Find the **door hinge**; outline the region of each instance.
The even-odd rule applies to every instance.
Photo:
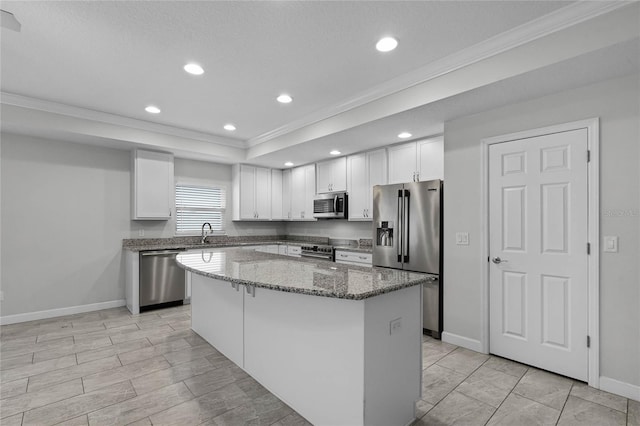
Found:
[[[590,243],[587,243],[587,254],[590,255],[590,250],[591,252],[590,247]]]
[[[587,150],[587,162],[590,162],[591,160],[590,150]]]
[[[590,336],[587,336],[587,348],[590,348]]]

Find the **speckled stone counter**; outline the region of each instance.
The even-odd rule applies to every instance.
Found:
[[[189,271],[209,277],[241,284],[280,291],[344,299],[360,300],[425,283],[436,277],[432,275],[384,268],[377,268],[343,265],[327,261],[308,258],[295,258],[260,252],[247,248],[213,248],[188,251],[177,256],[177,262]]]
[[[328,238],[307,236],[303,237],[297,236],[208,236],[205,243],[201,244],[200,237],[194,236],[187,236],[187,237],[124,239],[123,242],[123,249],[134,252],[143,251],[160,250],[183,249],[195,249],[259,245],[278,244],[294,245],[311,244],[328,244]]]

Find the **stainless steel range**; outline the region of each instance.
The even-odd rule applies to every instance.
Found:
[[[302,245],[301,248],[301,257],[310,257],[322,259],[330,261],[334,261],[334,247],[327,245]]]

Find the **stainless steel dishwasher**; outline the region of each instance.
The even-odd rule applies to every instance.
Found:
[[[140,311],[184,304],[182,303],[185,298],[185,270],[178,266],[176,262],[176,255],[184,250],[162,250],[158,251],[144,251],[140,252],[139,292]]]

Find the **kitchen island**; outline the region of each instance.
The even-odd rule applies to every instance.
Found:
[[[414,418],[414,404],[421,395],[421,296],[422,284],[433,278],[429,275],[389,269],[342,265],[327,261],[287,257],[254,251],[250,248],[220,248],[188,251],[177,256],[178,263],[192,273],[192,329],[276,395],[315,425],[408,425]]]

